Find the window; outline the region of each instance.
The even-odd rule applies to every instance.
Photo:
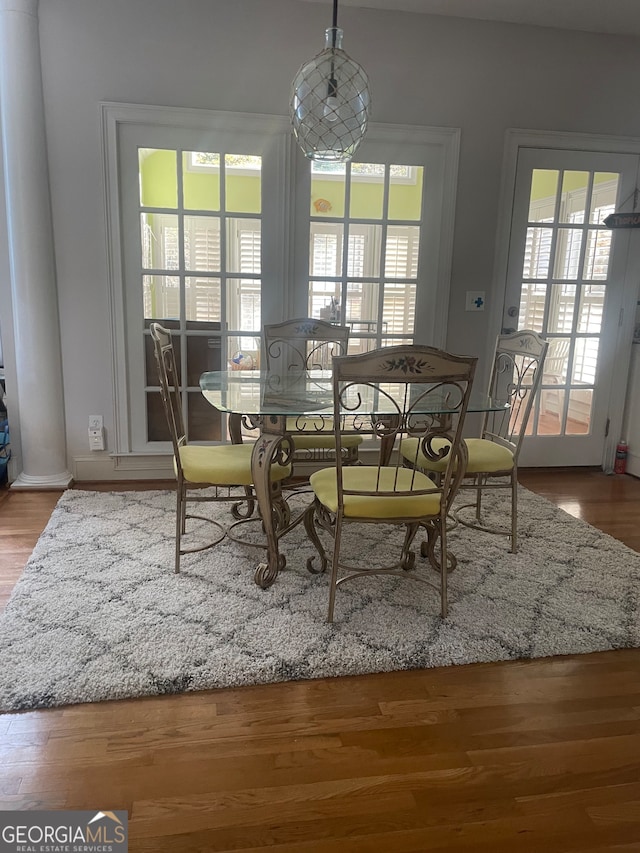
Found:
[[[309,311],[311,316],[345,322],[351,326],[349,353],[362,352],[377,346],[412,340],[414,333],[422,219],[424,166],[354,162],[350,164],[313,164],[311,168]]]
[[[452,213],[454,205],[458,131],[423,128],[370,128],[360,162],[340,166],[310,164],[296,147],[287,119],[111,104],[103,106],[115,334],[116,456],[165,453],[168,446],[149,331],[150,322],[158,321],[171,329],[179,366],[189,441],[226,441],[227,427],[200,394],[199,378],[202,371],[260,365],[261,326],[293,316],[325,316],[333,301],[335,318],[351,324],[352,351],[419,337],[422,342],[443,346],[446,332]]]

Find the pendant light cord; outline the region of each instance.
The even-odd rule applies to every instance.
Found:
[[[333,42],[333,46],[335,49],[336,41],[337,17],[338,15],[338,0],[333,0],[333,24],[332,22],[333,32],[332,36]]]
[[[331,70],[330,77],[328,81],[328,89],[327,93],[328,97],[337,97],[337,82],[335,78],[335,65],[334,58],[332,55],[331,64]],[[332,47],[334,51],[336,47],[337,31],[338,0],[333,0],[333,11],[332,34]]]

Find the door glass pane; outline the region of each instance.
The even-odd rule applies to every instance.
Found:
[[[377,347],[377,342],[376,338],[356,337],[350,334],[348,345],[348,355],[358,354],[371,351]],[[354,329],[357,328],[357,323]]]
[[[261,270],[261,224],[259,219],[239,218],[228,218],[227,223],[227,256],[226,260],[227,270],[231,272],[239,272],[259,274]]]
[[[349,282],[347,288],[346,321],[351,327],[352,333],[371,333],[375,334],[378,330],[377,326],[379,286],[377,282]]]
[[[592,224],[602,224],[603,220],[611,213],[615,211],[619,180],[619,175],[615,173],[603,172],[595,172],[594,177],[589,222]]]
[[[233,335],[228,337],[227,342],[226,368],[232,370],[247,370],[258,369],[260,364],[260,337],[257,335]]]
[[[168,425],[160,393],[156,392],[147,392],[146,397],[147,419],[147,441],[171,441]]]
[[[202,272],[220,271],[221,267],[220,244],[220,218],[204,216],[184,216],[184,249],[185,269]]]
[[[539,394],[539,400],[537,426],[536,432],[540,435],[561,435],[564,406],[565,392],[564,388],[551,388],[553,389],[542,388]],[[533,434],[534,430],[533,417],[528,425],[527,434]]]
[[[571,378],[572,384],[594,384],[595,382],[599,342],[598,338],[577,337],[575,341],[575,347]]]
[[[542,334],[544,322],[545,308],[545,303],[547,288],[547,284],[525,282],[522,284],[519,315],[518,328],[523,329],[530,329]]]
[[[310,251],[309,255],[310,265],[310,276],[336,276],[341,275],[342,267],[342,253],[344,226],[338,223],[332,224],[319,224],[312,221],[310,231]]]
[[[529,227],[527,233],[523,271],[523,278],[546,278],[548,274],[553,231],[549,228]]]
[[[225,154],[225,209],[228,211],[258,214],[261,212],[261,177],[262,157],[253,155]]]
[[[565,171],[563,175],[561,204],[560,209],[560,222],[569,223],[583,223],[585,219],[585,207],[589,183],[590,173],[582,171]]]
[[[156,320],[174,318],[179,319],[181,313],[180,308],[180,279],[176,276],[144,275],[142,279],[143,297],[143,311],[145,319],[152,319]]]
[[[206,371],[215,371],[221,369],[221,338],[219,334],[207,334],[192,335],[187,338],[186,352],[187,356],[187,385],[191,387],[198,387],[200,375]],[[213,332],[216,327],[219,333],[219,324],[207,324],[190,322],[191,329],[205,330],[210,325]]]
[[[563,385],[566,380],[568,372],[568,364],[570,348],[570,338],[554,338],[550,341],[543,369],[543,377],[542,382],[545,386],[549,384],[556,385]]]
[[[144,148],[138,148],[138,160],[140,175],[140,202],[142,206],[151,207],[174,208],[178,207],[177,176],[177,152],[173,150]]]
[[[551,221],[555,215],[555,201],[557,193],[559,174],[557,170],[534,169],[532,174],[532,178],[528,219],[529,222]]]
[[[200,391],[187,391],[187,406],[188,440],[194,442],[220,441],[222,437],[222,414],[209,404]]]
[[[559,279],[576,279],[578,275],[579,262],[582,239],[582,230],[571,228],[559,228],[557,234],[557,240],[555,256],[554,274],[554,278]]]
[[[554,333],[571,332],[573,327],[575,299],[577,287],[572,284],[552,284],[547,329],[548,333]]]
[[[261,326],[261,292],[260,281],[256,279],[231,279],[227,280],[227,312],[228,324],[231,329],[260,332]]]
[[[207,277],[185,277],[185,315],[187,320],[219,323],[222,318],[221,289],[221,282],[219,278]]]
[[[334,307],[340,295],[340,284],[334,281],[325,281],[315,280],[309,282],[309,316],[321,319],[332,320],[331,312],[336,310],[335,306],[332,310],[332,300]]]
[[[600,333],[603,316],[606,286],[597,284],[584,284],[581,289],[578,325],[578,332]]]
[[[179,251],[179,219],[177,215],[161,213],[141,213],[141,238],[142,266],[146,269],[158,269],[175,270],[179,269],[180,256]]]
[[[574,389],[569,392],[569,401],[566,425],[566,434],[580,435],[589,433],[590,429],[591,416],[593,397],[593,389]]]
[[[364,225],[352,224],[349,229],[347,267],[347,277],[376,277],[380,275],[381,244],[382,238],[382,227],[378,225]]]
[[[333,163],[313,162],[311,166],[311,182],[310,215],[316,217],[344,217],[345,209],[346,167],[345,163]]]
[[[183,156],[183,205],[185,209],[220,211],[220,154],[215,152],[204,152],[184,151]]]
[[[350,218],[371,219],[382,219],[384,203],[384,188],[386,172],[386,167],[382,164],[358,163],[351,163],[351,173]]]
[[[389,338],[384,340],[384,346],[397,346],[410,344],[413,342],[411,338]]]
[[[391,334],[413,333],[414,327],[416,285],[409,283],[386,282],[384,286],[383,319],[386,333]]]
[[[390,165],[388,219],[397,219],[417,221],[421,219],[422,213],[423,180],[424,170],[423,166],[408,166]]]
[[[583,278],[588,279],[607,279],[612,233],[610,230],[598,229],[589,229],[587,232],[587,240],[584,264]]]
[[[385,256],[385,276],[397,278],[416,278],[418,273],[418,261],[420,229],[414,226],[388,226]]]

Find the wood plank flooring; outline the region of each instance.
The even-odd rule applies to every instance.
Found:
[[[598,654],[289,683],[71,707],[0,716],[0,809],[128,809],[131,851],[222,851],[292,853],[463,853],[595,853],[640,851],[640,649],[628,649]],[[640,480],[591,470],[521,471],[523,484],[640,551]],[[0,499],[0,607],[7,598],[58,497],[55,492],[2,492]],[[93,489],[151,488],[147,484],[82,484]]]

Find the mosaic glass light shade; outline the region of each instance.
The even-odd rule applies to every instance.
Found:
[[[290,111],[294,134],[306,157],[315,161],[344,162],[351,160],[363,139],[367,129],[371,104],[368,76],[359,64],[350,58],[342,48],[343,31],[337,27],[331,27],[325,31],[325,47],[322,52],[300,68],[293,81]]]

